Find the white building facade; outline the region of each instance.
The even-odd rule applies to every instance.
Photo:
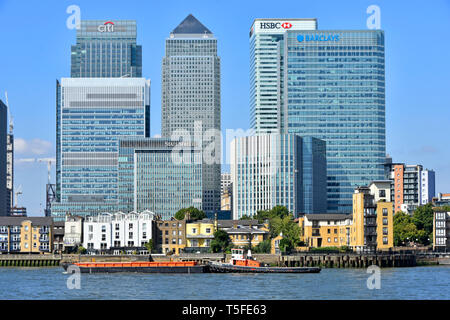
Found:
[[[142,247],[152,239],[152,226],[154,218],[154,213],[149,211],[144,211],[140,213],[133,212],[126,213],[119,212],[114,214],[105,213],[94,216],[87,217],[83,224],[83,229],[84,235],[83,246],[90,252],[101,252],[113,249],[114,253],[118,253],[123,250]]]

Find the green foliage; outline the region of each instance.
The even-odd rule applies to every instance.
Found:
[[[394,246],[400,246],[406,244],[409,242],[417,242],[425,245],[429,245],[428,237],[429,239],[429,234],[426,230],[422,229],[418,229],[414,221],[416,221],[418,225],[424,226],[426,222],[425,214],[423,212],[419,212],[415,219],[407,214],[403,212],[397,212],[394,216]]]
[[[194,207],[190,207],[188,208],[184,208],[179,210],[175,215],[175,219],[179,220],[183,220],[184,219],[186,214],[189,213],[190,217],[190,220],[194,221],[199,220],[206,218],[206,214],[201,210],[198,209]]]
[[[265,239],[267,240],[264,240],[257,245],[253,247],[252,252],[257,253],[270,253],[271,251],[271,240],[269,239]]]
[[[247,215],[243,215],[240,219],[241,220],[252,220],[253,218]]]
[[[433,227],[433,219],[434,213],[433,208],[431,203],[418,207],[414,212],[412,218],[412,222],[414,223],[418,230],[422,231],[422,230],[426,232],[427,238],[432,237]]]
[[[155,248],[154,244],[153,239],[150,239],[145,245],[145,246],[150,253],[152,253]]]
[[[222,252],[226,252],[228,248],[229,249],[231,241],[226,231],[220,229],[215,232],[214,233],[214,238],[211,242],[211,246],[210,247],[212,252],[215,253]]]
[[[80,254],[85,254],[87,251],[87,249],[82,246],[79,246],[77,249],[77,253]]]
[[[291,252],[291,251],[293,248],[292,242],[288,239],[286,238],[284,238],[280,240],[279,247],[281,252],[287,253]]]
[[[286,250],[290,250],[299,245],[300,241],[301,228],[299,227],[298,223],[294,222],[293,215],[289,212],[287,208],[283,206],[276,206],[270,210],[263,211],[259,211],[255,218],[258,219],[258,223],[262,223],[267,220],[269,221],[270,238],[274,238],[282,232],[285,245],[284,246]],[[280,250],[281,248],[281,241],[280,243]]]
[[[259,221],[257,222],[262,223],[266,220],[270,220],[276,217],[283,218],[290,215],[290,214],[287,208],[283,206],[276,206],[270,210],[262,211],[258,211],[257,215],[254,217]]]

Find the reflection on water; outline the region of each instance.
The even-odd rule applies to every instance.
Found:
[[[348,299],[450,299],[450,266],[381,269],[381,290],[368,290],[367,285],[368,274],[365,269],[324,269],[318,274],[128,274],[81,274],[81,290],[68,290],[66,284],[70,274],[64,274],[62,268],[0,268],[0,299],[203,299]]]

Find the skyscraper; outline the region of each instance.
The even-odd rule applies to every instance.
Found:
[[[186,132],[203,146],[203,150],[209,150],[212,140],[205,136],[211,133],[211,129],[215,130],[212,134],[215,138],[216,143],[212,153],[218,161],[210,162],[204,160],[209,155],[204,152],[203,173],[203,190],[202,205],[204,211],[211,212],[220,210],[220,186],[221,182],[220,161],[221,148],[219,136],[221,127],[220,117],[221,113],[220,90],[220,59],[217,55],[217,40],[209,29],[204,26],[193,15],[188,15],[170,34],[166,41],[165,56],[162,63],[162,137],[171,138],[174,134]]]
[[[0,99],[0,187],[0,216],[5,216],[9,214],[10,210],[10,204],[8,201],[9,197],[7,191],[7,106]]]
[[[150,210],[158,215],[164,220],[170,220],[178,210],[192,206],[201,209],[202,203],[202,158],[201,149],[190,143],[180,145],[179,142],[164,138],[129,138],[120,140],[118,169],[119,173],[119,198],[118,209],[123,212]]]
[[[10,131],[7,135],[7,141],[6,145],[7,149],[6,159],[7,163],[6,175],[7,191],[7,208],[9,209],[7,214],[11,214],[11,208],[13,207],[14,191],[13,184],[14,186],[14,136],[10,125]]]
[[[60,90],[61,92],[57,155],[57,166],[59,202],[54,202],[52,206],[52,215],[59,218],[68,212],[72,214],[87,215],[105,211],[113,212],[117,210],[118,166],[119,139],[125,137],[149,137],[149,125],[146,115],[149,109],[150,101],[150,81],[143,78],[62,78]]]
[[[273,31],[260,28],[264,22],[257,18],[253,25],[250,37],[251,55],[252,59],[261,63],[268,59],[267,65],[273,69],[269,75],[263,68],[256,68],[257,62],[252,62],[251,73],[252,85],[251,90],[252,102],[252,126],[258,131],[269,131],[278,130],[282,133],[292,133],[305,137],[309,136],[325,140],[327,149],[327,203],[329,212],[351,212],[353,191],[356,187],[368,185],[371,181],[384,179],[385,143],[385,80],[384,33],[380,30],[323,30],[305,29],[301,30],[288,21],[280,23],[280,29],[285,28],[284,32],[267,35]],[[271,46],[271,55],[265,56],[265,46]],[[269,91],[259,99],[255,92]],[[265,34],[265,42],[259,33]],[[268,99],[265,106],[263,99]]]
[[[64,78],[56,85],[56,201],[51,205],[52,216],[58,219],[63,218],[66,213],[88,215],[107,211],[112,212],[117,209],[118,170],[117,165],[120,138],[127,137],[141,138],[148,137],[150,133],[150,80],[141,78],[142,68],[141,46],[136,44],[136,22],[127,20],[123,21],[88,20],[81,22],[81,28],[77,32],[76,45],[72,46],[71,63],[71,78]]]
[[[256,19],[251,27],[250,36],[250,101],[251,127],[255,130],[255,134],[275,133],[280,133],[280,115],[283,96],[281,94],[281,86],[283,67],[283,40],[288,30],[317,30],[317,19]]]
[[[71,78],[88,77],[142,77],[142,47],[136,44],[136,22],[132,20],[111,21],[99,20],[82,20],[76,36],[76,44],[71,47]]]
[[[273,133],[269,134],[235,138],[231,143],[230,160],[231,176],[233,192],[233,219],[240,219],[243,215],[251,216],[256,215],[259,210],[269,210],[278,205],[285,206],[296,218],[301,213],[324,213],[326,198],[326,178],[325,141],[309,137],[303,138],[294,134],[279,134]]]

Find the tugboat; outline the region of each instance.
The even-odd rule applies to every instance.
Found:
[[[213,273],[226,273],[230,272],[235,273],[319,273],[322,269],[318,267],[272,267],[262,264],[254,259],[251,254],[251,250],[249,250],[246,258],[244,258],[244,249],[231,249],[231,258],[229,263],[219,263],[209,262],[209,271]]]

